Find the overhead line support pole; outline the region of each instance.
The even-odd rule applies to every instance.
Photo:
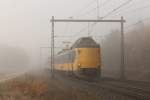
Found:
[[[51,37],[51,74],[53,78],[54,76],[54,62],[55,64],[54,55],[54,16],[52,16],[52,21],[51,19],[52,24],[52,28]]]
[[[124,38],[124,24],[125,23],[121,22],[121,77],[119,78],[124,79],[125,79],[125,51],[124,53],[125,49]],[[124,19],[122,16],[121,18],[122,22]]]

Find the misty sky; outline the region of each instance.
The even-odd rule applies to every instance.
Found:
[[[75,18],[95,18],[97,17],[97,13],[96,9],[94,10],[91,9],[96,8],[96,0],[43,0],[0,0],[0,44],[4,45],[8,45],[16,47],[22,48],[30,55],[33,62],[35,64],[38,62],[39,58],[39,48],[45,46],[51,46],[49,45],[51,29],[49,20],[53,14],[56,18],[67,18],[71,16]],[[150,5],[150,2],[147,0],[132,0],[129,4],[116,11],[112,16],[107,17],[110,18],[120,18],[121,15],[123,15],[127,21],[126,25],[129,25],[143,19],[144,18],[148,18],[150,14],[148,14],[150,9],[148,8],[136,11],[135,12],[134,9],[146,6],[146,5]],[[100,4],[100,17],[104,16],[105,15],[117,7],[124,2],[129,0],[99,0]],[[61,24],[57,29],[59,34],[64,35],[65,24]],[[84,26],[82,24],[81,28],[73,28],[71,29],[77,30],[81,30]],[[94,34],[100,33],[98,29],[94,29],[96,30]],[[72,34],[76,32],[76,31],[72,33],[70,32],[71,28],[66,31]],[[86,13],[91,10],[92,10],[90,13]],[[133,10],[134,12],[127,12]],[[76,27],[72,25],[71,23],[72,27]]]

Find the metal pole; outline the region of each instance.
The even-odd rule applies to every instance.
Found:
[[[40,46],[40,68],[42,68],[42,48]]]
[[[52,27],[51,40],[51,72],[53,78],[54,76],[54,16],[52,16]]]
[[[125,58],[124,51],[124,25],[123,20],[124,20],[122,16],[121,19],[122,20],[121,23],[121,68],[120,66],[121,72],[121,77],[119,78],[124,79],[125,79],[125,61],[124,56]]]
[[[97,0],[97,18],[98,20],[100,16],[99,15],[99,11],[100,9],[99,4],[99,0]]]
[[[90,23],[88,21],[88,36],[90,36]]]

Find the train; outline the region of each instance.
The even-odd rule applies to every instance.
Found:
[[[74,75],[78,77],[87,78],[98,78],[101,74],[101,56],[100,51],[101,53],[100,45],[91,37],[82,37],[75,41],[75,43],[70,47],[72,48],[62,50],[55,55],[54,62],[55,60],[54,66],[55,70],[60,72],[64,72],[69,74]]]

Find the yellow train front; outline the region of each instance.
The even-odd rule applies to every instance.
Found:
[[[83,37],[79,39],[73,44],[73,45],[70,49],[64,50],[63,50],[56,55],[55,58],[55,70],[59,71],[64,72],[70,73],[79,77],[94,78],[100,76],[101,68],[100,50],[100,45],[95,42],[91,37]]]

